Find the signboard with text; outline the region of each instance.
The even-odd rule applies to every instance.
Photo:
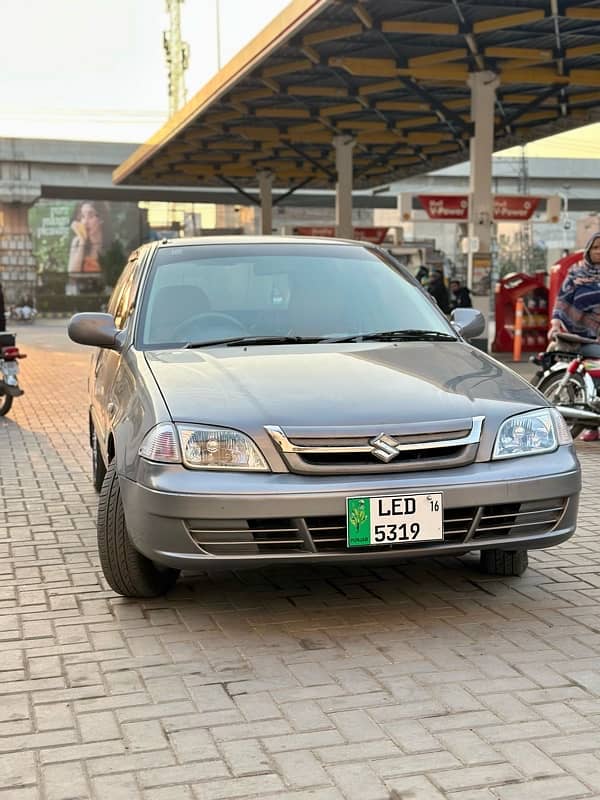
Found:
[[[371,243],[378,244],[383,243],[388,232],[388,227],[367,226],[355,226],[353,230],[354,232],[354,239],[361,241],[367,241]],[[335,237],[336,233],[335,226],[298,226],[293,229],[294,235],[329,237]]]
[[[324,237],[335,237],[335,226],[298,226],[293,228],[294,235]]]
[[[423,208],[430,219],[454,221],[464,221],[468,220],[469,203],[467,195],[423,195],[419,194],[418,198]]]
[[[494,201],[494,220],[517,221],[521,220],[525,221],[530,219],[537,209],[540,202],[540,197],[524,196],[495,196]]]
[[[141,212],[136,203],[87,200],[79,202],[41,199],[32,206],[28,213],[29,226],[32,234],[33,251],[39,272],[60,272],[75,274],[102,275],[100,258],[117,238],[127,252],[140,244]]]
[[[420,195],[418,197],[422,207],[430,219],[452,221],[467,221],[469,217],[469,200],[468,195]],[[530,196],[506,196],[496,195],[494,199],[494,221],[526,221],[530,219],[537,209],[541,198]]]

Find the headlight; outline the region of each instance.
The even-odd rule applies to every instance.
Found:
[[[540,454],[553,451],[561,444],[570,444],[572,440],[567,426],[560,414],[554,409],[541,409],[511,417],[503,422],[497,435],[492,458],[500,459]]]
[[[249,437],[240,432],[230,429],[193,425],[177,424],[177,428],[181,445],[184,465],[191,468],[202,469],[269,471],[269,467],[261,453]]]

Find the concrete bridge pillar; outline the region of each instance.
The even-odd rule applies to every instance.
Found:
[[[36,281],[36,264],[32,249],[32,240],[28,220],[28,210],[41,195],[41,186],[31,180],[31,166],[27,161],[0,161],[0,280],[2,284],[6,304],[11,305],[18,301],[21,296],[34,293]]]

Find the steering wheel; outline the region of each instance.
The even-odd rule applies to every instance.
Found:
[[[231,335],[247,333],[245,327],[236,319],[228,314],[217,312],[204,312],[195,315],[177,325],[172,334],[174,339],[185,338],[191,338],[185,335],[185,331],[197,323],[203,323],[206,327],[220,330],[231,331]],[[197,330],[193,333],[197,336]]]

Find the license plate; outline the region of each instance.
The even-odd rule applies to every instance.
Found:
[[[360,547],[381,545],[443,540],[443,493],[403,495],[380,497],[357,497],[347,498],[347,547]]]

